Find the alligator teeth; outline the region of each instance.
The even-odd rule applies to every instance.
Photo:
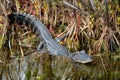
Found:
[[[34,16],[33,19],[36,19]]]
[[[38,21],[39,21],[38,17],[37,20]]]
[[[16,12],[16,14],[20,14],[20,12]]]
[[[20,11],[19,14],[22,14]]]
[[[29,16],[33,17],[35,16],[31,15]]]
[[[26,15],[26,13],[22,13],[25,15]]]
[[[29,16],[30,16],[30,14],[26,14]]]

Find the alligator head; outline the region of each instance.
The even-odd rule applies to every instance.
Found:
[[[83,63],[87,63],[92,62],[92,60],[91,56],[90,56],[87,54],[86,53],[83,49],[82,51],[74,52],[74,53],[71,58],[73,61]]]

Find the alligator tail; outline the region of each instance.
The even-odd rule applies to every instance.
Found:
[[[33,32],[37,32],[38,35],[40,35],[40,33],[38,29],[33,20],[35,19],[32,15],[19,13],[12,13],[8,15],[9,23],[9,25],[11,25],[15,23],[17,23],[19,25],[24,25],[31,28],[33,31]]]

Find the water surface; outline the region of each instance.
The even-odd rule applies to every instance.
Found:
[[[93,62],[86,64],[76,63],[72,61],[67,58],[59,56],[51,56],[46,53],[44,54],[32,54],[23,58],[22,57],[18,57],[13,59],[7,60],[6,63],[0,63],[0,80],[120,80],[120,57],[119,53],[113,54],[98,54],[95,56],[93,56]],[[1,59],[3,58],[1,57],[0,57]],[[4,62],[4,59],[3,60]]]

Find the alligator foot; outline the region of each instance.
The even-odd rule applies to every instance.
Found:
[[[45,45],[45,42],[43,41],[38,45],[37,50],[36,52],[41,54],[44,53],[48,53],[50,51],[43,49]]]
[[[44,46],[45,42],[43,41],[38,45],[37,50],[37,51],[41,51],[41,50]]]

